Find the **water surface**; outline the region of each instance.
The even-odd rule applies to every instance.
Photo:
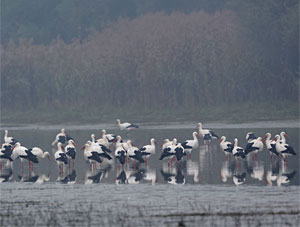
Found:
[[[251,158],[241,161],[237,161],[233,158],[227,159],[219,147],[219,143],[215,139],[208,147],[200,139],[200,147],[193,151],[190,159],[185,159],[180,163],[169,165],[167,161],[158,161],[161,151],[159,145],[155,155],[150,157],[147,165],[143,164],[134,167],[133,163],[129,164],[122,169],[115,160],[111,162],[106,162],[92,171],[89,164],[83,159],[83,153],[80,149],[93,133],[99,136],[101,129],[105,128],[110,133],[120,134],[125,139],[132,139],[135,144],[140,147],[149,143],[151,138],[155,138],[159,144],[166,138],[171,139],[175,137],[180,141],[191,139],[195,124],[154,124],[142,125],[141,128],[128,134],[118,131],[114,125],[82,126],[33,126],[18,126],[6,127],[9,131],[9,135],[13,136],[28,148],[37,146],[52,153],[51,143],[61,127],[65,127],[68,133],[76,140],[78,152],[74,168],[66,166],[63,174],[59,174],[57,165],[52,156],[51,161],[42,160],[30,173],[26,162],[23,171],[18,160],[14,164],[11,170],[3,168],[0,175],[3,182],[0,186],[1,192],[0,225],[23,226],[37,226],[46,225],[50,226],[65,225],[87,226],[96,225],[128,226],[132,225],[143,226],[176,226],[180,225],[193,226],[200,226],[222,225],[226,226],[239,225],[247,226],[262,225],[282,226],[287,225],[297,226],[299,222],[299,125],[291,122],[243,124],[238,125],[208,124],[204,126],[211,128],[220,136],[225,135],[230,142],[235,138],[239,139],[239,146],[246,146],[245,136],[247,132],[252,131],[258,136],[264,136],[267,131],[274,135],[284,131],[289,135],[288,143],[293,146],[297,153],[297,157],[290,157],[286,166],[279,159],[270,157],[266,149],[259,153],[257,159]],[[1,126],[1,136],[5,128]]]

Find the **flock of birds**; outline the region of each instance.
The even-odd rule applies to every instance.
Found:
[[[112,161],[114,158],[118,160],[119,166],[123,166],[133,161],[135,170],[137,162],[147,165],[149,157],[155,153],[157,149],[157,141],[152,137],[149,144],[141,147],[137,147],[132,140],[123,141],[121,135],[108,134],[104,128],[99,139],[95,134],[91,134],[91,139],[86,142],[82,148],[85,160],[90,163],[90,167],[92,170],[103,163]],[[225,154],[227,160],[231,156],[235,157],[237,161],[251,156],[257,160],[257,153],[263,150],[265,145],[270,154],[270,159],[273,156],[280,158],[287,164],[287,157],[296,155],[294,150],[286,141],[287,134],[283,132],[273,138],[269,132],[263,137],[257,137],[253,132],[249,132],[246,136],[247,144],[245,148],[238,146],[238,139],[234,138],[234,143],[227,141],[225,136],[221,136],[220,141],[220,148]],[[213,139],[217,139],[220,137],[211,130],[203,128],[200,122],[196,126],[197,131],[192,132],[192,138],[180,143],[175,137],[173,140],[165,139],[161,146],[161,152],[159,160],[168,160],[168,167],[174,162],[179,163],[186,157],[187,161],[191,156],[191,152],[199,147],[201,138],[205,145],[209,146]],[[50,160],[51,156],[49,152],[45,151],[38,147],[27,148],[14,138],[8,135],[8,130],[5,130],[4,138],[4,142],[1,146],[0,155],[0,169],[2,169],[2,161],[6,161],[5,165],[10,167],[15,159],[20,159],[22,168],[25,160],[29,160],[29,170],[32,171],[33,167],[33,163],[39,163],[39,159],[46,158]],[[74,139],[62,128],[52,143],[54,157],[59,169],[59,174],[62,174],[64,169],[67,164],[74,166],[74,162],[76,158],[77,146]],[[118,127],[121,131],[128,131],[139,128],[138,125],[126,122],[122,123],[117,118],[116,122]]]

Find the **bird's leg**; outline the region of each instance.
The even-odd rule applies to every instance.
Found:
[[[145,157],[145,165],[147,168],[148,161],[147,157],[146,159]]]
[[[134,159],[134,170],[136,170],[136,161]]]
[[[72,159],[72,169],[74,169],[74,159]]]
[[[255,161],[257,161],[257,155],[259,154],[255,153]]]
[[[230,156],[226,155],[226,161],[229,161],[229,157]]]
[[[0,171],[2,171],[2,162],[0,160]]]

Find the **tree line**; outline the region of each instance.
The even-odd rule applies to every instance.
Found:
[[[16,42],[11,40],[1,46],[1,108],[13,111],[21,111],[25,109],[44,108],[58,108],[73,107],[76,103],[76,108],[95,109],[115,108],[139,111],[146,111],[150,109],[196,109],[213,106],[233,106],[241,103],[287,101],[298,103],[299,74],[297,64],[299,59],[296,22],[297,12],[294,4],[282,6],[287,11],[274,21],[262,22],[258,29],[254,21],[242,20],[240,14],[247,15],[255,12],[262,15],[272,9],[278,9],[278,5],[267,5],[258,12],[242,8],[233,1],[230,6],[231,10],[225,9],[213,12],[198,11],[186,13],[182,12],[152,12],[133,18],[120,18],[99,31],[93,30],[83,39],[74,36],[71,41],[58,37],[46,43],[36,43],[34,39],[20,39]],[[258,31],[269,33],[264,35],[257,34]],[[250,5],[252,1],[245,1]]]

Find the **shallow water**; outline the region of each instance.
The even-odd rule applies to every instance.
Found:
[[[152,136],[160,143],[166,138],[171,139],[175,137],[180,141],[191,139],[195,124],[175,124],[157,125],[153,124],[143,125],[139,129],[128,134],[118,131],[114,125],[82,126],[21,126],[1,127],[1,136],[4,129],[8,129],[10,134],[27,147],[37,146],[52,153],[51,148],[51,143],[61,127],[65,127],[68,133],[75,139],[78,146],[75,168],[67,166],[64,170],[63,174],[59,174],[57,166],[52,156],[50,163],[47,159],[34,166],[33,172],[29,172],[27,162],[22,170],[19,160],[15,161],[13,169],[6,169],[4,165],[0,175],[3,182],[1,186],[0,225],[21,226],[39,226],[43,225],[54,226],[89,226],[93,225],[128,226],[182,226],[241,225],[245,226],[262,225],[282,226],[287,225],[298,226],[300,213],[299,197],[299,124],[294,122],[265,123],[242,124],[238,125],[208,124],[204,126],[213,129],[219,136],[226,135],[227,139],[231,141],[235,138],[239,139],[239,146],[246,146],[245,136],[247,132],[252,131],[258,136],[264,136],[267,131],[274,135],[284,131],[289,135],[288,143],[293,146],[297,153],[297,157],[289,157],[287,166],[276,158],[270,159],[269,154],[266,149],[259,153],[257,159],[253,157],[238,162],[232,158],[228,161],[220,149],[218,141],[214,141],[208,146],[201,144],[200,148],[192,151],[191,159],[176,164],[168,165],[167,161],[159,161],[160,152],[159,145],[155,155],[148,160],[148,165],[142,164],[134,168],[133,163],[124,167],[119,167],[117,161],[107,162],[102,164],[92,171],[83,158],[83,152],[79,149],[90,138],[90,134],[94,133],[99,136],[101,129],[105,127],[109,133],[119,134],[126,139],[130,138],[139,147],[148,144]]]

